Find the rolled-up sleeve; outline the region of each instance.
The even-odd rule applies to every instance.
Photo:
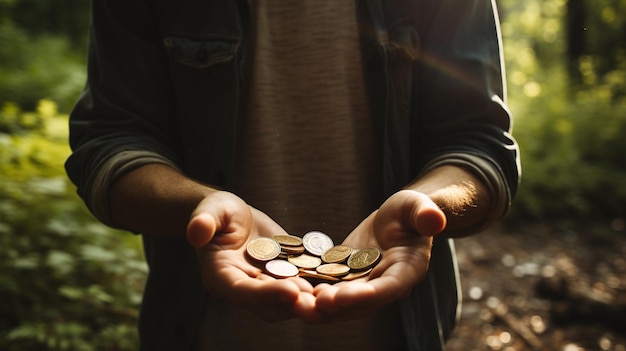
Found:
[[[133,164],[137,164],[137,158],[115,157],[119,153],[132,150],[133,154],[150,155],[149,160],[179,165],[176,136],[176,122],[174,118],[171,85],[161,37],[157,26],[150,17],[150,11],[143,2],[133,0],[123,1],[93,0],[92,21],[88,54],[88,80],[85,88],[70,116],[70,144],[72,152],[65,165],[69,177],[77,187],[79,194],[92,210],[100,208],[93,196],[102,192],[103,180],[110,179],[111,175],[100,171],[114,169],[118,170],[127,169],[119,164],[123,160],[133,160]]]
[[[115,154],[104,162],[96,171],[93,181],[89,183],[86,189],[84,198],[87,206],[94,215],[97,218],[103,223],[111,227],[123,229],[123,227],[113,221],[109,199],[110,188],[116,181],[125,174],[135,169],[147,164],[163,164],[180,171],[176,164],[159,154],[153,152],[140,150],[127,150]]]
[[[459,1],[443,0],[429,2],[428,17],[423,16],[420,56],[418,61],[420,84],[416,107],[420,116],[417,120],[415,152],[420,158],[417,163],[418,173],[438,165],[449,164],[459,165],[474,172],[485,184],[491,194],[493,207],[487,222],[500,218],[506,211],[517,189],[521,172],[518,145],[512,135],[512,115],[506,104],[505,74],[502,53],[502,45],[497,13],[494,2],[490,0],[477,0]]]
[[[511,203],[512,196],[510,190],[504,177],[498,166],[494,164],[489,160],[481,157],[465,153],[452,153],[442,155],[434,159],[423,168],[423,174],[428,172],[433,169],[445,165],[451,165],[465,169],[473,173],[480,180],[487,190],[491,206],[490,210],[482,221],[470,228],[464,228],[463,232],[465,235],[479,232],[501,218],[507,211]]]

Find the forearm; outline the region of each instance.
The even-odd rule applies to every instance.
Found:
[[[110,208],[112,220],[119,226],[138,233],[160,236],[177,237],[184,237],[191,214],[199,202],[207,196],[218,191],[190,179],[176,170],[166,165],[160,164],[147,164],[125,174],[112,184],[109,195]]]
[[[435,167],[405,188],[426,194],[442,209],[446,216],[447,224],[442,234],[454,237],[459,237],[472,234],[472,229],[485,222],[493,204],[487,186],[473,173],[461,167],[449,165]]]

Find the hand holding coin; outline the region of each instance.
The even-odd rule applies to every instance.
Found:
[[[277,321],[292,318],[297,314],[306,318],[314,313],[313,286],[302,278],[295,277],[284,279],[276,279],[264,273],[262,269],[252,264],[247,256],[247,245],[255,238],[265,236],[269,233],[288,235],[285,231],[265,214],[249,206],[242,200],[231,193],[223,192],[215,192],[202,200],[192,215],[187,232],[190,243],[195,246],[204,285],[210,294],[246,309],[269,321]],[[253,249],[263,260],[272,256],[272,243],[261,239]],[[274,268],[283,274],[291,274],[281,265]]]
[[[341,282],[333,285],[327,284],[316,285],[314,291],[316,307],[324,321],[332,321],[353,319],[370,314],[380,307],[406,296],[425,276],[429,265],[433,236],[444,229],[446,220],[445,215],[433,201],[424,194],[413,191],[405,190],[392,195],[381,207],[362,222],[346,239],[343,244],[354,248],[377,247],[382,250],[382,257],[367,278]]]
[[[269,321],[277,321],[295,317],[313,323],[357,318],[372,313],[381,306],[392,302],[406,295],[427,273],[433,236],[445,226],[445,216],[426,195],[411,191],[403,191],[391,197],[352,232],[341,245],[330,246],[325,237],[315,233],[303,240],[304,251],[300,246],[299,241],[291,237],[277,224],[262,212],[250,207],[242,200],[230,193],[219,192],[204,199],[194,212],[188,228],[189,241],[196,246],[204,283],[210,293],[248,310]],[[314,287],[299,275],[303,273],[300,269],[305,270],[304,276],[327,279],[334,284],[322,283]],[[277,254],[275,245],[260,237],[269,237],[271,232],[285,249]],[[309,255],[293,262],[283,258],[281,262],[269,263],[282,255]],[[251,257],[268,263],[255,265]],[[328,255],[323,254],[335,247]],[[319,253],[319,262],[315,259]]]

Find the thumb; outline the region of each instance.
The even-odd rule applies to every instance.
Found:
[[[214,218],[210,214],[206,213],[200,213],[192,218],[189,223],[187,227],[187,239],[190,244],[195,247],[198,248],[203,246],[210,242],[216,232],[217,224]]]
[[[427,195],[418,192],[414,192],[417,200],[413,202],[413,207],[410,213],[410,222],[413,228],[420,234],[424,236],[433,236],[441,232],[445,229],[447,221],[444,213]]]

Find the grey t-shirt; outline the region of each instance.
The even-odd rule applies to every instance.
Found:
[[[341,243],[347,234],[375,209],[380,198],[380,164],[367,103],[361,61],[354,1],[299,1],[263,0],[252,1],[253,25],[255,44],[249,109],[240,134],[233,186],[233,191],[253,206],[267,214],[291,234],[301,236],[309,230],[320,230],[332,236],[336,243]],[[269,324],[246,312],[226,303],[209,299],[199,338],[199,350],[395,350],[403,340],[399,314],[393,305],[372,316],[352,321],[325,325],[307,325],[297,319]]]

